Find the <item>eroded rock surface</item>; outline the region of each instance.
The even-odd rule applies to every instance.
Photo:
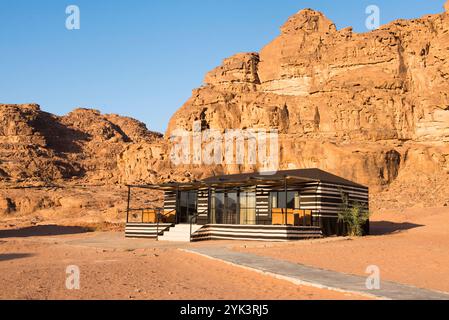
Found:
[[[60,117],[41,111],[38,105],[0,105],[0,183],[11,185],[47,185],[52,183],[93,184],[155,183],[165,181],[189,181],[216,174],[258,170],[258,165],[176,165],[170,160],[171,144],[169,138],[178,130],[192,131],[193,122],[199,122],[202,129],[215,129],[222,133],[229,129],[274,129],[279,131],[280,169],[307,168],[317,167],[371,187],[373,209],[388,209],[411,206],[436,206],[449,204],[449,10],[449,1],[443,13],[412,20],[397,20],[369,33],[356,33],[350,28],[339,30],[323,14],[309,9],[303,10],[294,15],[282,26],[280,35],[258,53],[240,53],[224,60],[223,64],[206,74],[203,87],[194,90],[192,96],[175,114],[169,123],[165,138],[148,130],[141,122],[116,115],[103,115],[96,110],[78,109],[65,116]],[[0,202],[0,211],[6,214],[15,210],[32,211],[32,206],[45,208],[53,204],[68,210],[88,205],[70,197],[31,201],[12,199],[6,192]]]
[[[103,115],[96,110],[78,109],[63,117],[59,117],[42,111],[38,105],[0,105],[0,182],[12,184],[43,185],[74,180],[105,184],[118,182],[119,178],[117,174],[117,158],[130,143],[151,143],[160,139],[160,135],[147,130],[144,124],[136,120],[116,115]]]
[[[223,65],[206,75],[204,86],[195,90],[192,96],[170,121],[166,136],[180,129],[191,130],[193,121],[201,121],[202,127],[219,129],[260,128],[279,130],[281,154],[280,169],[318,167],[370,186],[375,193],[387,189],[399,198],[413,188],[408,188],[424,177],[444,187],[449,171],[449,13],[425,16],[419,19],[395,21],[371,32],[359,34],[348,28],[337,30],[334,24],[321,13],[306,8],[292,16],[281,28],[281,34],[258,53],[242,53],[225,60]],[[436,198],[429,191],[420,193],[420,201],[430,205]],[[448,201],[449,197],[440,193],[438,204]],[[241,167],[236,170],[247,171],[250,167]],[[225,167],[224,172],[235,171]],[[411,196],[408,204],[414,204]]]

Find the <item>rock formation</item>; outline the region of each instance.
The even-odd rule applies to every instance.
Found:
[[[281,154],[280,169],[311,167],[318,167],[370,186],[375,192],[396,187],[402,194],[419,179],[425,177],[443,184],[447,182],[449,170],[449,16],[445,13],[425,16],[415,20],[397,20],[374,31],[361,34],[353,32],[351,28],[337,30],[334,24],[321,13],[306,8],[293,16],[281,28],[281,35],[257,53],[241,53],[225,60],[223,65],[206,75],[204,87],[194,90],[192,97],[171,119],[166,135],[170,136],[177,129],[191,130],[193,121],[201,120],[203,127],[223,129],[234,128],[270,128],[279,130]],[[230,169],[225,167],[224,172],[251,170],[245,167]],[[449,201],[449,196],[442,195],[438,202]]]
[[[369,33],[356,33],[350,28],[339,30],[323,14],[309,9],[303,10],[294,15],[282,26],[280,35],[258,53],[240,53],[224,60],[223,64],[206,74],[203,87],[194,90],[192,96],[171,119],[165,137],[151,132],[139,121],[114,115],[103,115],[93,110],[78,109],[61,118],[44,112],[36,105],[0,105],[0,182],[7,184],[44,184],[62,182],[113,184],[192,180],[214,174],[251,171],[261,167],[256,165],[175,165],[170,161],[171,143],[169,139],[177,130],[192,131],[193,122],[199,122],[202,129],[215,129],[222,133],[228,129],[274,129],[279,131],[280,169],[318,167],[371,187],[374,208],[391,208],[418,205],[424,206],[449,204],[449,13],[449,1],[445,6],[446,12],[411,20],[397,20]],[[0,199],[0,211],[6,213],[14,210],[14,202],[6,196]]]
[[[103,184],[118,182],[119,178],[117,174],[117,158],[129,144],[146,142],[150,143],[160,139],[160,135],[147,130],[144,124],[136,120],[115,115],[103,115],[94,110],[78,109],[65,116],[60,117],[41,111],[39,105],[0,105],[0,181],[4,184],[21,185],[45,185],[74,180]]]

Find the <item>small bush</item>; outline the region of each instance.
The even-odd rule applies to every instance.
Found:
[[[355,202],[353,203],[349,203],[349,199],[346,194],[342,193],[342,205],[340,211],[338,215],[338,223],[344,223],[348,228],[347,235],[353,237],[358,237],[363,236],[363,228],[369,219],[371,215],[366,206],[360,203]]]

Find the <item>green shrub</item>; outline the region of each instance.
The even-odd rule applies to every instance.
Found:
[[[358,237],[363,236],[363,228],[369,219],[371,214],[365,205],[355,202],[350,204],[347,194],[342,193],[342,203],[338,217],[338,222],[343,223],[348,227],[347,235],[353,237]]]

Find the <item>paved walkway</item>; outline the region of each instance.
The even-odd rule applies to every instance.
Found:
[[[204,247],[200,248],[179,249],[184,251],[201,255],[206,257],[263,273],[301,285],[311,286],[320,288],[353,293],[379,299],[398,300],[449,300],[449,294],[439,292],[410,286],[387,281],[382,281],[380,290],[371,290],[367,289],[365,284],[367,277],[345,274],[333,271],[325,270],[289,262],[247,253],[240,253],[221,247]]]

